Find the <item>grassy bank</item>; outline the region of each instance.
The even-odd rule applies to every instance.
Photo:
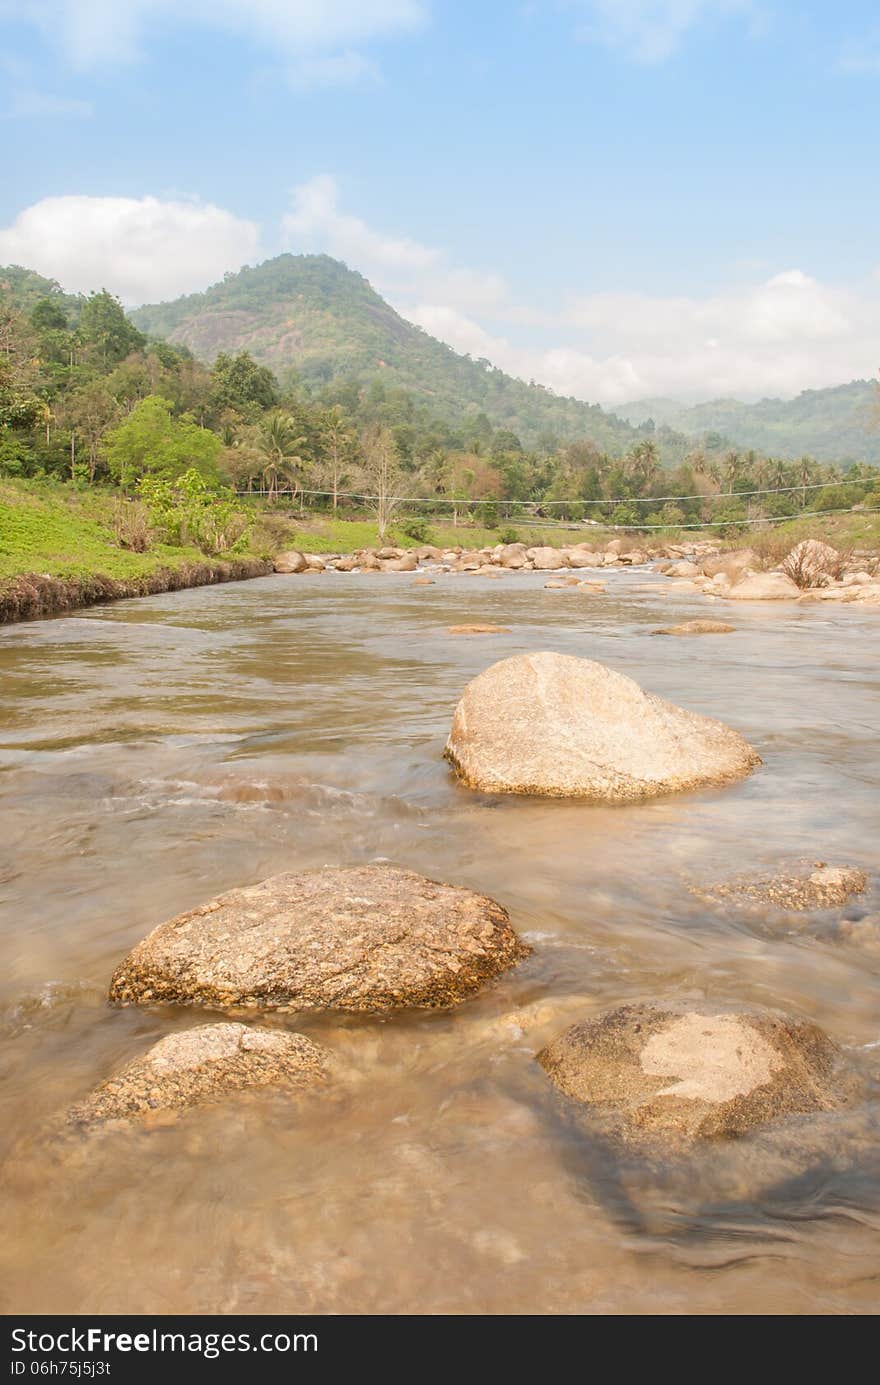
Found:
[[[34,618],[104,601],[262,575],[272,569],[266,555],[254,552],[221,558],[207,557],[196,548],[157,543],[141,554],[122,547],[114,535],[113,518],[116,498],[111,492],[78,490],[58,483],[4,481],[0,482],[0,622]]]

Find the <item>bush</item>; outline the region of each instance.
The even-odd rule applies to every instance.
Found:
[[[498,537],[499,542],[505,545],[517,543],[521,540],[517,530],[510,525],[500,530]]]
[[[230,492],[212,489],[196,469],[192,468],[173,481],[143,476],[138,483],[138,490],[148,509],[152,524],[171,546],[197,545],[205,555],[229,554],[241,551],[245,546],[250,523],[250,517],[235,504]]]
[[[477,505],[475,513],[475,517],[478,523],[488,530],[493,530],[498,528],[499,522],[499,515],[497,503],[494,501],[484,501]]]
[[[609,522],[615,526],[630,528],[637,527],[639,522],[639,517],[636,512],[635,507],[621,503],[615,506],[609,518]]]
[[[417,543],[431,543],[431,534],[427,520],[420,516],[414,516],[407,519],[400,521],[397,527],[403,535]]]
[[[115,538],[120,547],[136,553],[144,553],[150,548],[152,534],[149,513],[146,505],[138,501],[119,499],[115,502],[112,519],[112,525]]]

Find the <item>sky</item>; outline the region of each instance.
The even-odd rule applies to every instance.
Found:
[[[662,394],[685,400],[780,395],[875,375],[880,364],[880,179],[877,175],[880,104],[880,7],[875,0],[377,0],[0,0],[0,263],[23,263],[77,292],[106,287],[132,306],[203,289],[226,273],[284,251],[330,253],[359,271],[402,313],[451,345],[561,392],[609,406]]]

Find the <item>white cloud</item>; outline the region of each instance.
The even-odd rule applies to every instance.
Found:
[[[662,62],[677,50],[688,31],[701,22],[714,18],[736,15],[748,19],[750,31],[756,31],[762,23],[762,16],[754,0],[575,0],[577,7],[586,13],[577,31],[580,38],[617,49],[636,62],[646,64]]]
[[[557,315],[556,330],[567,344],[545,348],[513,343],[505,335],[491,334],[475,320],[443,304],[420,302],[404,313],[460,351],[487,358],[518,377],[537,380],[559,392],[613,406],[635,398],[658,395],[688,398],[790,396],[805,388],[835,384],[873,374],[876,369],[876,323],[880,302],[878,283],[862,289],[825,286],[798,270],[789,270],[748,287],[697,298],[602,292],[570,301]],[[516,312],[508,313],[509,320],[522,320]]]
[[[402,302],[421,298],[439,300],[463,308],[487,310],[505,300],[508,290],[501,275],[450,266],[444,252],[408,237],[376,231],[360,218],[344,212],[340,205],[340,189],[334,177],[323,173],[293,189],[292,210],[282,218],[282,234],[286,247],[302,252],[321,251],[341,259],[368,277],[376,287]]]
[[[342,209],[338,183],[325,173],[298,187],[283,223],[283,244],[299,252],[328,252],[365,274],[404,316],[457,349],[565,394],[610,405],[657,394],[686,398],[784,396],[873,374],[877,367],[876,323],[880,314],[880,269],[864,284],[830,285],[794,267],[698,297],[607,291],[575,296],[555,307],[516,298],[500,274],[454,265],[442,250],[399,233],[389,233]],[[219,207],[196,201],[71,196],[44,199],[22,212],[10,227],[0,230],[0,263],[17,261],[57,279],[67,288],[85,290],[106,286],[132,305],[198,290],[263,255],[257,226]]]
[[[363,77],[370,67],[369,61],[351,49],[353,45],[417,27],[426,17],[422,0],[0,0],[0,16],[9,15],[31,21],[61,47],[73,65],[83,68],[134,60],[160,23],[208,29],[236,35],[246,43],[270,50],[277,58],[291,62],[294,82],[301,85],[332,84]]]
[[[19,263],[58,280],[68,290],[85,292],[104,287],[120,296],[127,305],[168,298],[207,287],[228,271],[261,257],[258,226],[214,205],[196,201],[164,201],[148,196],[138,199],[118,197],[62,196],[43,199],[21,212],[10,226],[0,231],[0,263]]]

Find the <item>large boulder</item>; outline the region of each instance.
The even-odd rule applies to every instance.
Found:
[[[445,754],[467,786],[486,791],[626,801],[740,779],[761,761],[756,753],[740,735],[719,721],[682,709],[641,688],[633,680],[598,663],[554,652],[515,656],[492,665],[467,686],[457,706]]]
[[[306,1089],[325,1083],[330,1071],[329,1055],[305,1036],[280,1030],[254,1028],[238,1023],[225,1022],[204,1025],[169,1035],[133,1061],[68,1112],[68,1119],[75,1124],[93,1124],[116,1119],[135,1120],[159,1111],[187,1108],[227,1096],[231,1092],[271,1086]]]
[[[813,539],[804,539],[794,546],[780,565],[782,572],[787,576],[801,589],[820,587],[840,576],[843,563],[842,557],[838,550],[823,542]]]
[[[279,554],[276,558],[274,564],[275,573],[290,574],[302,573],[309,568],[309,561],[305,554],[298,551],[292,550]]]
[[[541,1050],[537,1058],[558,1089],[613,1133],[633,1140],[654,1139],[687,1144],[705,1138],[739,1136],[778,1117],[839,1109],[848,1101],[852,1086],[836,1045],[813,1023],[767,1011],[739,1010],[709,1005],[629,1004],[575,1025]]]
[[[727,599],[749,601],[784,600],[794,600],[800,597],[801,591],[790,578],[781,572],[771,571],[755,574],[747,574],[735,583],[726,594]]]
[[[741,549],[710,555],[701,560],[701,572],[708,577],[725,576],[733,583],[738,580],[747,572],[756,569],[759,564],[758,556],[753,549]]]
[[[458,1003],[529,952],[512,928],[506,910],[487,897],[388,866],[364,866],[275,876],[257,885],[228,892],[157,927],[131,951],[112,977],[110,998],[119,1003],[196,1003],[216,1008],[247,1006],[286,1011],[334,1009],[354,1012],[443,1007]]]
[[[528,549],[527,555],[536,570],[557,570],[568,565],[567,555],[561,550],[552,547],[541,546]]]
[[[526,545],[518,542],[502,546],[498,555],[499,566],[510,569],[519,569],[525,567],[528,562]]]

